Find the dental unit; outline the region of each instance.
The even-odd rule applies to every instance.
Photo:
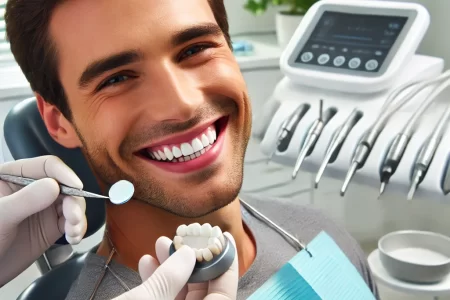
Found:
[[[444,129],[441,138],[434,138],[433,158],[430,163],[416,162],[422,149],[436,129],[431,125],[448,105],[440,94],[449,79],[450,71],[444,72],[444,62],[442,58],[415,54],[429,27],[430,15],[421,4],[389,1],[323,0],[313,5],[304,16],[280,58],[280,66],[284,76],[276,87],[262,116],[271,116],[261,128],[266,128],[259,148],[275,163],[293,167],[293,179],[302,171],[315,174],[315,187],[325,177],[343,180],[338,194],[345,196],[352,180],[372,187],[382,194],[413,190],[411,181],[416,182],[421,176],[420,193],[416,197],[438,199],[450,191],[450,171],[446,173],[450,151],[442,142],[450,133]],[[280,130],[292,114],[301,105],[309,105],[310,109],[300,119],[285,151],[273,151],[279,144]],[[326,104],[336,110],[324,127],[325,111],[321,120],[314,112],[321,109],[322,103],[316,99],[326,99]],[[412,175],[410,170],[429,163],[427,175]]]
[[[343,144],[353,128],[358,122],[362,117],[362,112],[355,108],[352,113],[348,117],[346,120],[338,129],[334,134],[332,138],[329,146],[327,149],[325,156],[317,174],[315,180],[315,188],[317,188],[321,178],[328,164],[333,162],[336,158]]]
[[[305,158],[313,151],[315,145],[321,134],[323,129],[326,125],[333,117],[338,111],[334,108],[330,108],[323,114],[323,100],[321,99],[319,103],[319,118],[315,120],[313,124],[309,130],[302,147],[294,167],[294,170],[292,175],[292,179],[295,179]]]
[[[448,106],[435,128],[432,135],[427,142],[420,151],[413,168],[411,183],[407,198],[408,200],[412,200],[415,193],[419,185],[423,180],[426,175],[435,155],[437,148],[441,141],[450,117],[450,106]]]
[[[437,78],[437,81],[445,81],[436,87],[430,95],[421,104],[408,121],[401,132],[395,137],[391,145],[383,162],[381,170],[381,182],[379,194],[379,198],[384,192],[385,188],[388,183],[390,178],[395,172],[402,158],[410,140],[416,129],[418,122],[427,109],[436,99],[450,84],[450,72],[446,72]],[[429,83],[433,85],[434,80]]]
[[[283,152],[286,150],[290,143],[292,136],[297,128],[298,124],[305,114],[306,114],[310,107],[309,105],[302,104],[283,122],[280,128],[277,141],[276,146],[272,153],[271,153],[267,162],[271,162],[270,161],[275,153],[276,152]]]

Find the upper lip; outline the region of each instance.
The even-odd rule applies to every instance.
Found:
[[[161,140],[151,143],[146,146],[140,148],[140,150],[144,150],[149,148],[161,146],[166,145],[179,144],[189,142],[195,138],[201,133],[205,131],[208,127],[212,125],[224,116],[221,116],[211,121],[205,122],[185,132],[171,135],[171,136]]]

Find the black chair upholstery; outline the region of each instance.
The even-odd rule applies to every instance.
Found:
[[[100,189],[80,149],[66,149],[54,141],[49,134],[40,115],[35,98],[29,98],[16,105],[7,115],[4,125],[4,135],[6,143],[12,156],[15,160],[35,157],[47,155],[54,155],[61,159],[76,173],[83,183],[85,190],[96,193],[101,193]],[[97,199],[86,199],[86,213],[88,226],[85,238],[97,232],[105,223],[105,203]],[[68,244],[63,235],[55,244]]]
[[[85,260],[89,253],[96,251],[97,247],[88,252],[81,254],[76,254],[72,259],[57,267],[35,281],[20,294],[17,300],[39,300],[43,299],[48,300],[61,300],[65,299],[74,281],[76,280],[84,265]]]

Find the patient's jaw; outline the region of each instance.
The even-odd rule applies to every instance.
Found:
[[[245,84],[238,65],[215,19],[207,0],[180,1],[176,0],[154,1],[128,0],[81,0],[64,2],[54,12],[50,26],[51,35],[58,51],[59,73],[74,118],[70,122],[40,100],[41,111],[50,133],[58,142],[67,147],[81,146],[101,183],[107,188],[118,180],[126,179],[135,185],[135,200],[149,203],[173,214],[185,217],[199,217],[221,208],[235,199],[241,187],[243,159],[250,132],[251,112]]]

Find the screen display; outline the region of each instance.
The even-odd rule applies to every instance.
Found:
[[[390,51],[408,20],[408,17],[365,15],[325,11],[319,20],[310,37],[307,41],[300,53],[295,62],[297,63],[345,69],[350,70],[370,72],[377,72],[381,67]]]

